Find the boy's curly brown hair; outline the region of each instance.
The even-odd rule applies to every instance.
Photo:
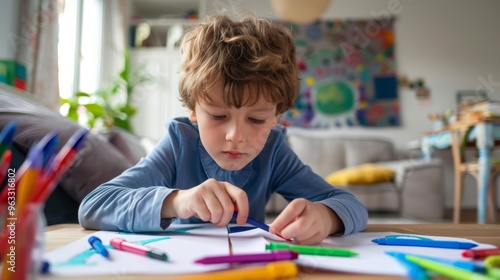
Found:
[[[179,86],[180,98],[184,106],[190,110],[194,110],[196,102],[202,99],[209,102],[206,92],[220,82],[223,86],[222,98],[227,105],[239,108],[243,106],[253,105],[262,94],[268,101],[277,104],[276,115],[281,114],[292,108],[299,92],[299,79],[296,61],[296,52],[290,29],[284,25],[266,19],[254,17],[247,17],[237,21],[232,19],[227,15],[216,15],[193,27],[184,35],[181,44],[182,61]]]

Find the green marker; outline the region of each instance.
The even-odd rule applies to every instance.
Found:
[[[500,279],[500,268],[490,267],[487,266],[486,269],[486,275],[494,279]]]
[[[448,265],[411,255],[404,256],[407,260],[412,262],[427,270],[435,272],[444,276],[459,280],[491,280],[492,278],[488,276],[482,274],[471,272],[467,270]]]
[[[276,243],[272,242],[266,245],[266,250],[292,250],[297,252],[300,254],[309,255],[332,256],[346,257],[350,257],[358,255],[358,253],[345,249],[334,248],[326,247],[313,246],[303,245],[298,245],[283,243]]]

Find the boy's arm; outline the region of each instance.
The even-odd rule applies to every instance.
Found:
[[[151,153],[134,166],[110,181],[99,186],[86,196],[79,207],[79,222],[84,228],[104,230],[120,230],[133,232],[144,231],[160,231],[168,225],[161,217],[161,208],[166,197],[174,190],[171,186],[175,175],[175,169],[173,157],[175,143],[172,143],[172,137],[168,136],[163,138]]]
[[[310,167],[304,164],[284,141],[283,144],[277,146],[275,160],[276,160],[274,173],[276,174],[275,180],[272,185],[276,186],[275,191],[283,196],[286,200],[291,201],[297,198],[304,198],[310,201],[323,204],[332,210],[335,215],[331,218],[335,219],[338,217],[342,222],[343,229],[339,228],[337,233],[346,235],[352,233],[364,230],[366,227],[368,219],[368,213],[366,207],[351,193],[339,188],[334,187],[320,176],[312,171]]]

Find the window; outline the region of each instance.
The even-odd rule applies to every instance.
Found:
[[[102,40],[102,22],[103,0],[75,0],[75,1],[65,1],[65,7],[60,19],[59,38],[59,76],[60,96],[63,98],[69,98],[79,91],[91,93],[96,91],[100,83],[100,72]]]

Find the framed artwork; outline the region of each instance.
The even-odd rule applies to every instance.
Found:
[[[398,82],[395,56],[394,19],[379,21],[373,20],[342,20],[320,21],[306,25],[299,25],[287,22],[292,28],[297,51],[297,61],[301,78],[300,94],[296,102],[296,107],[283,115],[281,121],[283,125],[316,128],[325,128],[347,126],[367,126],[371,127],[400,126],[400,110],[398,94]]]

